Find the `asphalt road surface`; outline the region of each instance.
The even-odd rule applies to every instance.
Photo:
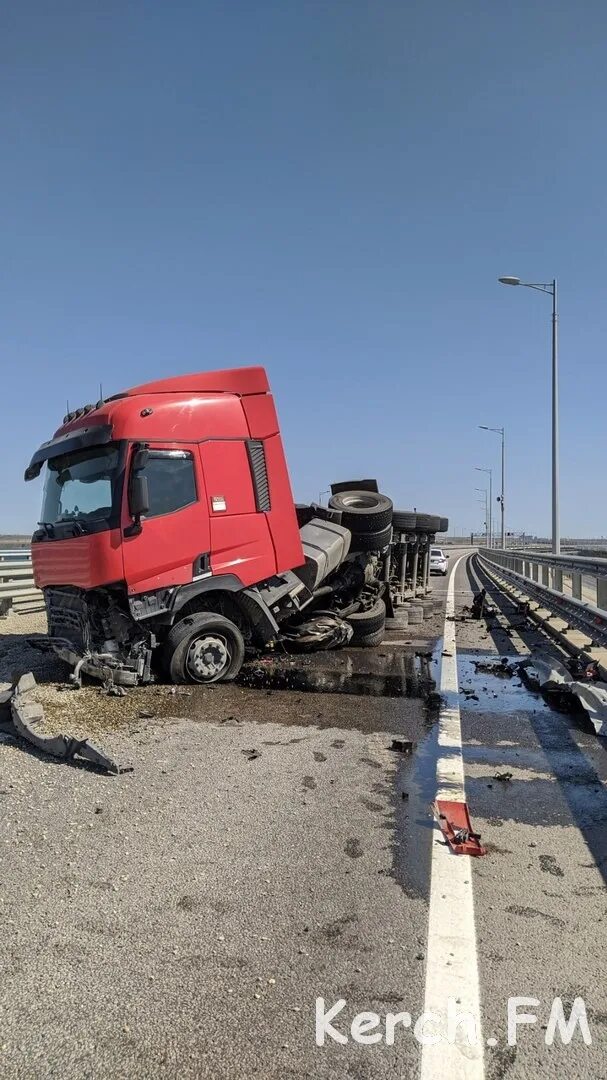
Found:
[[[134,771],[108,778],[86,767],[54,763],[4,736],[0,742],[1,882],[0,1076],[10,1078],[282,1078],[607,1077],[605,963],[606,959],[607,775],[604,746],[580,718],[556,711],[514,678],[475,669],[476,662],[556,650],[498,595],[499,615],[487,625],[462,615],[482,574],[451,550],[451,579],[433,579],[434,590],[454,605],[455,620],[438,617],[411,631],[391,631],[382,647],[253,664],[242,686],[172,693],[168,686],[144,689],[111,699],[92,686],[76,692],[60,690],[62,669],[26,645],[24,635],[43,628],[16,616],[0,623],[0,680],[21,666],[35,669],[51,728],[92,737]],[[448,755],[451,765],[461,759],[472,820],[490,851],[484,858],[447,855],[430,809],[437,790],[437,761]],[[468,1051],[460,1040],[437,1055],[418,1041],[413,1028],[436,988],[479,1003],[479,1043]],[[545,1045],[553,999],[561,997],[566,1017],[575,999],[583,999],[592,1043],[586,1046],[578,1026],[569,1045]],[[508,998],[534,998],[537,1023],[518,1026],[516,1046],[507,1043]],[[348,1041],[316,1043],[315,1015],[319,997],[327,1008],[345,1002],[332,1024]],[[350,1023],[360,1011],[378,1014],[382,1039],[365,1045],[352,1037]],[[393,1045],[385,1045],[386,1015],[407,1012],[412,1026],[396,1020]],[[457,720],[460,742],[446,749],[441,733]],[[392,749],[394,739],[412,743],[411,753]],[[443,647],[455,631],[455,649]],[[447,684],[455,669],[460,686]]]

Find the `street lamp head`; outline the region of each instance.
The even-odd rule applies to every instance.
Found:
[[[492,430],[487,426],[483,425],[479,425],[479,429],[486,430]]]
[[[506,276],[504,277],[499,277],[498,280],[501,283],[507,285],[521,285],[521,279],[517,277]]]

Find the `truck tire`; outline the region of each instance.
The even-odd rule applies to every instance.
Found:
[[[416,516],[416,529],[418,532],[434,534],[440,530],[441,518],[435,515],[418,513]]]
[[[393,503],[387,496],[375,492],[350,490],[331,495],[328,506],[332,509],[341,511],[342,515],[341,523],[353,533],[359,535],[363,533],[379,533],[392,523]]]
[[[353,632],[352,644],[365,644],[365,639],[381,631],[383,636],[386,618],[386,608],[383,600],[379,598],[370,609],[363,611],[358,611],[347,616],[346,621],[352,626]]]
[[[385,627],[383,627],[371,634],[366,635],[358,639],[355,639],[354,643],[361,647],[370,647],[368,648],[379,646],[383,642],[385,634]]]
[[[184,617],[171,628],[164,646],[164,664],[167,675],[173,683],[208,683],[231,681],[237,676],[244,660],[245,648],[243,636],[237,626],[227,618],[212,612],[197,612]]]
[[[411,530],[415,530],[417,517],[416,513],[412,511],[393,510],[393,514],[392,523],[395,530],[406,532]]]
[[[386,528],[378,532],[366,533],[352,533],[352,538],[350,547],[350,551],[354,552],[375,551],[382,551],[390,544],[392,531],[392,526],[388,525]]]

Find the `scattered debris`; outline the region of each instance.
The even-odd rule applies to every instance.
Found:
[[[133,770],[119,767],[103,750],[87,740],[79,740],[66,735],[45,735],[38,726],[44,722],[44,711],[42,705],[32,700],[30,695],[36,688],[35,678],[31,672],[19,677],[13,685],[10,692],[10,727],[5,726],[5,730],[24,739],[41,751],[55,757],[71,761],[76,755],[111,773],[116,774]],[[6,690],[1,697],[6,698]]]
[[[140,710],[138,714],[140,719],[154,719],[154,713],[149,710]]]
[[[489,674],[501,678],[509,678],[514,675],[516,668],[508,662],[507,658],[500,658],[498,662],[493,662],[482,660],[473,662],[477,674],[480,673]]]
[[[487,854],[487,849],[480,844],[481,834],[473,831],[467,804],[463,802],[444,800],[436,800],[433,809],[435,817],[450,848],[456,854],[466,854],[472,856],[482,856]]]
[[[600,680],[600,672],[598,662],[594,660],[588,660],[582,657],[576,657],[571,660],[570,667],[571,673],[577,681],[596,681]]]
[[[285,629],[282,633],[286,643],[292,648],[304,651],[312,651],[324,649],[332,649],[347,645],[352,638],[354,632],[352,626],[344,620],[335,615],[327,614],[320,614],[296,626]]]
[[[592,724],[597,735],[607,738],[607,683],[595,683],[591,685],[583,682],[572,682],[568,689],[576,698],[585,711]]]
[[[487,598],[486,590],[484,587],[480,592],[475,594],[470,608],[465,607],[464,610],[469,611],[471,618],[479,620],[485,617],[496,614],[496,607],[490,603]]]
[[[252,761],[260,757],[261,751],[256,750],[254,747],[250,749],[243,749],[241,752],[246,756],[248,761]]]
[[[498,772],[494,774],[493,779],[498,781],[505,782],[510,782],[513,776],[512,772],[504,771],[506,772]]]
[[[478,701],[480,700],[477,694],[473,690],[462,688],[460,693],[466,696],[466,701]]]
[[[102,692],[105,692],[109,696],[121,697],[126,696],[126,690],[124,686],[116,684],[111,680],[107,679],[102,685]],[[71,688],[75,689],[79,689],[79,684],[75,682],[71,684]]]
[[[521,676],[535,689],[541,689],[549,692],[553,690],[561,691],[570,686],[574,680],[568,668],[558,660],[550,658],[534,657],[523,661],[518,665]]]
[[[521,677],[534,688],[550,695],[553,703],[562,708],[571,708],[574,703],[582,707],[592,724],[597,735],[607,738],[607,683],[597,680],[598,668],[596,662],[579,659],[572,661],[571,666],[577,679],[565,665],[557,660],[538,658],[524,660],[519,666]]]
[[[410,754],[413,749],[413,743],[408,740],[393,739],[390,748],[393,751],[406,754]]]

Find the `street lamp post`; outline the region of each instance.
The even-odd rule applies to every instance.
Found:
[[[479,425],[480,429],[498,433],[501,437],[501,494],[500,498],[501,516],[501,549],[505,550],[505,511],[504,507],[505,487],[505,431],[504,427],[498,428],[490,427],[483,425]]]
[[[489,475],[489,502],[488,525],[488,541],[489,539],[488,548],[493,548],[492,513],[492,469],[489,468],[475,467],[476,471],[481,471]]]
[[[560,496],[559,473],[559,391],[558,368],[558,324],[557,279],[547,283],[534,283],[524,282],[516,277],[499,277],[499,282],[506,285],[520,285],[538,290],[552,296],[552,552],[560,555],[560,525],[559,502]]]
[[[487,489],[475,488],[475,490],[483,494],[484,496],[485,525],[486,541],[486,546],[488,547],[488,506],[488,493]]]

